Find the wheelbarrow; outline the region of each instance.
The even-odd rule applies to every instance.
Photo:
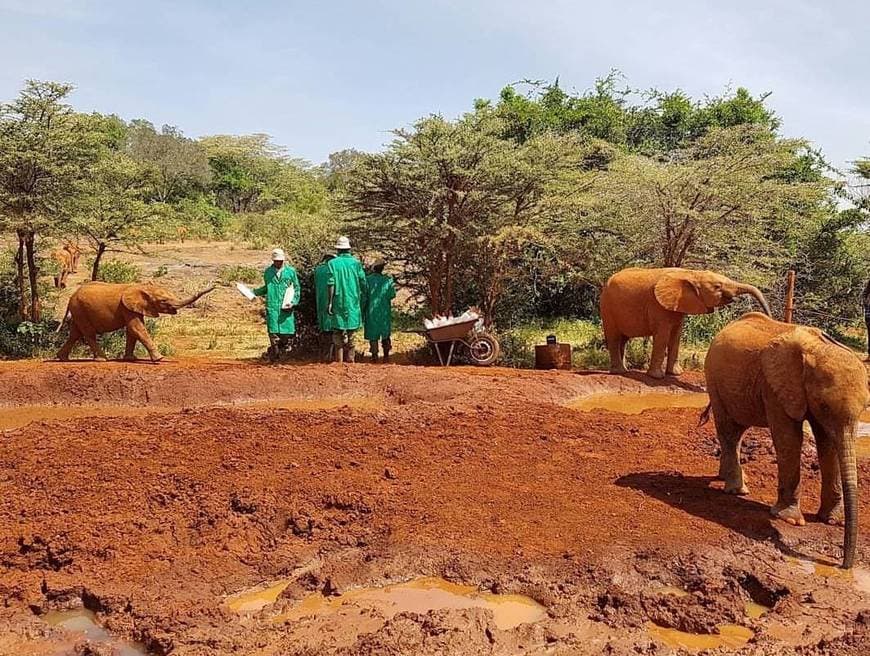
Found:
[[[441,366],[450,366],[458,343],[464,346],[467,350],[472,363],[479,366],[488,366],[493,364],[498,357],[500,348],[497,340],[487,332],[475,330],[475,324],[480,320],[476,318],[465,321],[433,328],[422,331],[417,331],[425,337],[436,353]]]

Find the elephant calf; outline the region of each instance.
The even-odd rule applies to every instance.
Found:
[[[842,524],[845,504],[845,536],[843,568],[851,568],[855,557],[858,523],[858,509],[855,440],[856,425],[869,399],[867,373],[863,364],[851,351],[817,329],[778,322],[759,313],[749,313],[725,327],[712,341],[705,362],[705,374],[711,404],[705,414],[712,410],[721,449],[719,475],[725,482],[725,492],[735,494],[749,494],[738,454],[743,434],[749,426],[769,427],[776,453],[778,472],[778,498],[771,510],[773,515],[795,525],[803,525],[805,521],[800,508],[801,459],[804,420],[809,421],[816,441],[822,480],[821,503],[818,515],[821,520],[833,524]]]
[[[88,344],[96,360],[105,360],[105,355],[97,344],[96,335],[126,328],[126,345],[124,358],[128,360],[135,359],[134,350],[137,341],[141,342],[154,362],[162,359],[145,327],[143,316],[156,317],[160,314],[176,314],[178,310],[191,304],[215,288],[210,287],[184,300],[178,300],[168,291],[154,283],[114,284],[99,282],[88,282],[79,287],[69,299],[67,314],[70,318],[70,336],[57,355],[59,360],[67,360],[73,346],[82,339]]]
[[[662,378],[667,374],[677,375],[681,373],[678,363],[679,344],[685,315],[711,313],[714,309],[731,303],[736,296],[747,294],[755,298],[767,315],[771,314],[763,294],[754,286],[737,282],[711,271],[676,268],[663,268],[653,269],[629,268],[612,275],[603,288],[600,301],[600,314],[611,363],[610,372],[621,373],[625,371],[624,359],[626,344],[631,337],[653,336],[653,347],[648,373],[653,378]]]

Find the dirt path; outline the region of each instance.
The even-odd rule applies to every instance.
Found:
[[[813,564],[837,562],[842,530],[811,522],[800,530],[770,520],[767,506],[775,496],[775,461],[766,432],[750,432],[745,448],[751,496],[726,497],[715,480],[716,446],[711,426],[697,428],[697,409],[671,408],[630,415],[565,407],[572,399],[600,392],[638,393],[650,389],[642,376],[398,367],[285,366],[185,361],[159,365],[19,363],[0,366],[0,421],[24,407],[31,422],[0,435],[0,653],[35,654],[88,648],[38,614],[83,603],[113,636],[140,642],[153,654],[465,653],[496,654],[667,654],[682,636],[661,628],[714,635],[720,625],[735,624],[735,643],[722,649],[747,654],[867,654],[869,649],[870,573],[860,569],[851,578]],[[473,592],[474,604],[414,612],[342,601],[342,592],[416,579],[437,577],[496,593],[521,594],[543,606],[545,617],[506,629]],[[233,611],[232,596],[268,582],[267,603],[258,610]],[[819,476],[807,447],[804,511],[811,513],[818,502]],[[657,392],[701,392],[700,378],[654,386]],[[760,618],[746,615],[750,600],[771,608]],[[864,494],[861,532],[870,530],[870,501]],[[323,595],[334,599],[334,611],[322,613]],[[870,555],[862,536],[859,550],[862,564]],[[862,462],[860,479],[866,485],[870,471]]]

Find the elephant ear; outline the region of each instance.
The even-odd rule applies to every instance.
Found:
[[[796,330],[779,336],[770,342],[761,352],[761,361],[762,371],[768,384],[788,415],[795,420],[803,419],[807,411],[807,400],[805,388],[805,341]]]
[[[689,272],[678,270],[665,275],[656,282],[654,292],[657,301],[667,310],[689,314],[703,314],[709,312],[701,297],[697,284]]]
[[[131,285],[121,294],[121,303],[130,311],[150,317],[159,317],[159,311],[147,287],[140,285]]]

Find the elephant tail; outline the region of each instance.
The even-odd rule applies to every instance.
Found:
[[[698,427],[705,425],[709,421],[711,412],[711,403],[708,403],[706,407],[703,410],[699,417]]]
[[[63,317],[59,323],[57,328],[55,332],[60,333],[63,327],[69,318],[70,314],[69,305],[68,305]]]

